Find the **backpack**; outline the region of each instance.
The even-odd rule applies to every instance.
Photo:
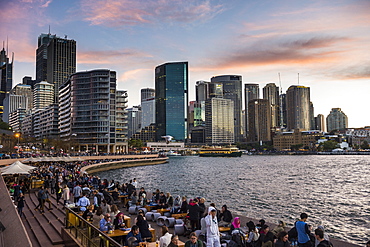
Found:
[[[298,233],[296,228],[295,226],[289,230],[288,233],[288,238],[291,239],[296,239],[298,237]]]
[[[239,232],[235,232],[237,233],[233,233],[231,239],[232,240],[229,242],[233,242],[232,241],[236,243],[238,247],[244,247],[245,245],[245,239],[243,235]]]
[[[326,240],[324,240],[320,242],[317,247],[333,247],[333,244],[330,242]]]
[[[96,194],[98,205],[99,207],[101,204],[102,199],[100,194]]]

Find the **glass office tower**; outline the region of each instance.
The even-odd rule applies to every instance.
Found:
[[[162,140],[161,136],[170,135],[176,140],[181,141],[185,141],[187,138],[187,131],[188,125],[187,121],[188,107],[188,62],[175,62],[171,63],[167,63],[157,66],[155,70],[155,89],[156,111],[156,137],[157,141]]]

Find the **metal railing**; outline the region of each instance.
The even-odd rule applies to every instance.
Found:
[[[65,222],[66,230],[78,241],[81,246],[92,247],[119,247],[123,246],[111,238],[107,236],[107,235],[92,224],[84,219],[70,208],[66,208],[66,215]]]

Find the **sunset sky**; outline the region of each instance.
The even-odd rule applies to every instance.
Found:
[[[300,84],[311,88],[311,97],[315,110],[315,115],[320,114],[328,115],[331,108],[342,108],[349,118],[349,127],[361,127],[370,125],[370,116],[368,109],[370,94],[370,0],[263,0],[259,1],[243,0],[214,1],[209,0],[53,0],[0,0],[0,40],[9,40],[9,51],[15,53],[14,76],[13,86],[20,82],[25,75],[35,77],[35,51],[37,47],[37,38],[42,33],[47,33],[50,25],[52,34],[62,37],[66,36],[77,41],[77,71],[105,68],[117,71],[118,79],[118,88],[128,90],[129,98],[129,106],[140,104],[140,89],[146,87],[154,87],[154,67],[165,62],[189,61],[189,80],[190,100],[195,100],[195,82],[199,80],[209,81],[212,76],[226,74],[243,75],[243,83],[259,83],[262,93],[262,87],[271,82],[279,83],[278,73],[280,73],[284,93],[289,86],[298,84],[297,75],[300,74]]]

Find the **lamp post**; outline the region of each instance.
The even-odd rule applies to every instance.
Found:
[[[17,150],[19,154],[20,149],[19,145],[20,141],[20,133],[15,133],[15,137],[17,138],[17,148],[18,146]]]

